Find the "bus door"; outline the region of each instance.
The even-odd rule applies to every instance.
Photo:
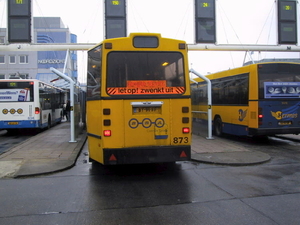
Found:
[[[124,106],[125,118],[124,123],[125,121],[125,134],[124,132],[125,138],[124,139],[126,147],[155,146],[168,145],[170,144],[170,117],[169,112],[170,108],[169,104],[169,100],[158,101],[160,100],[134,101],[128,100]]]

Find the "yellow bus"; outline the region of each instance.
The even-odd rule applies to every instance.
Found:
[[[183,161],[190,160],[191,150],[191,106],[189,76],[187,53],[187,46],[184,41],[162,38],[159,34],[149,33],[133,33],[126,37],[107,39],[88,51],[87,90],[87,130],[89,155],[90,159],[105,165],[153,163]]]
[[[207,78],[211,80],[212,88],[212,129],[217,137],[223,133],[238,135],[263,136],[279,134],[296,134],[300,133],[300,64],[294,63],[270,62],[268,63],[258,63],[238,68],[207,75]],[[193,115],[193,122],[195,122],[195,128],[207,120],[207,114],[197,112],[200,112],[207,111],[207,86],[202,79],[198,78],[191,84],[192,100],[192,110],[197,111]]]

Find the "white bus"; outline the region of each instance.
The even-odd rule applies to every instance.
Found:
[[[35,79],[5,79],[0,81],[0,129],[4,129],[9,132],[13,132],[19,129],[28,129],[32,128],[37,129],[49,128],[55,124],[60,123],[63,117],[63,106],[65,93],[62,89],[55,87]]]

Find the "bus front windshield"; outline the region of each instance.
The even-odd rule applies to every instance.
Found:
[[[259,64],[258,67],[259,89],[259,99],[294,98],[300,98],[300,64],[276,63],[271,63],[269,64]]]
[[[178,52],[112,52],[108,54],[107,71],[107,85],[108,93],[112,95],[116,94],[183,94],[185,90],[183,58],[182,54]]]
[[[33,82],[18,82],[13,81],[9,82],[0,82],[0,102],[30,102],[34,100],[33,97]]]

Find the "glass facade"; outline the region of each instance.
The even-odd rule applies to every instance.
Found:
[[[1,79],[7,79],[12,76],[18,77],[21,74],[27,74],[26,78],[39,79],[48,83],[58,76],[50,72],[49,68],[52,67],[62,71],[65,67],[65,73],[69,76],[77,79],[77,55],[76,51],[69,52],[68,56],[66,51],[42,51],[36,52],[32,51],[26,52],[25,51],[15,52],[1,52],[0,59]],[[69,29],[65,27],[60,17],[33,17],[34,27],[33,43],[47,44],[56,43],[77,43],[77,36],[70,33]],[[4,28],[0,28],[0,40],[3,40],[3,43],[6,43],[6,34],[7,30]]]

